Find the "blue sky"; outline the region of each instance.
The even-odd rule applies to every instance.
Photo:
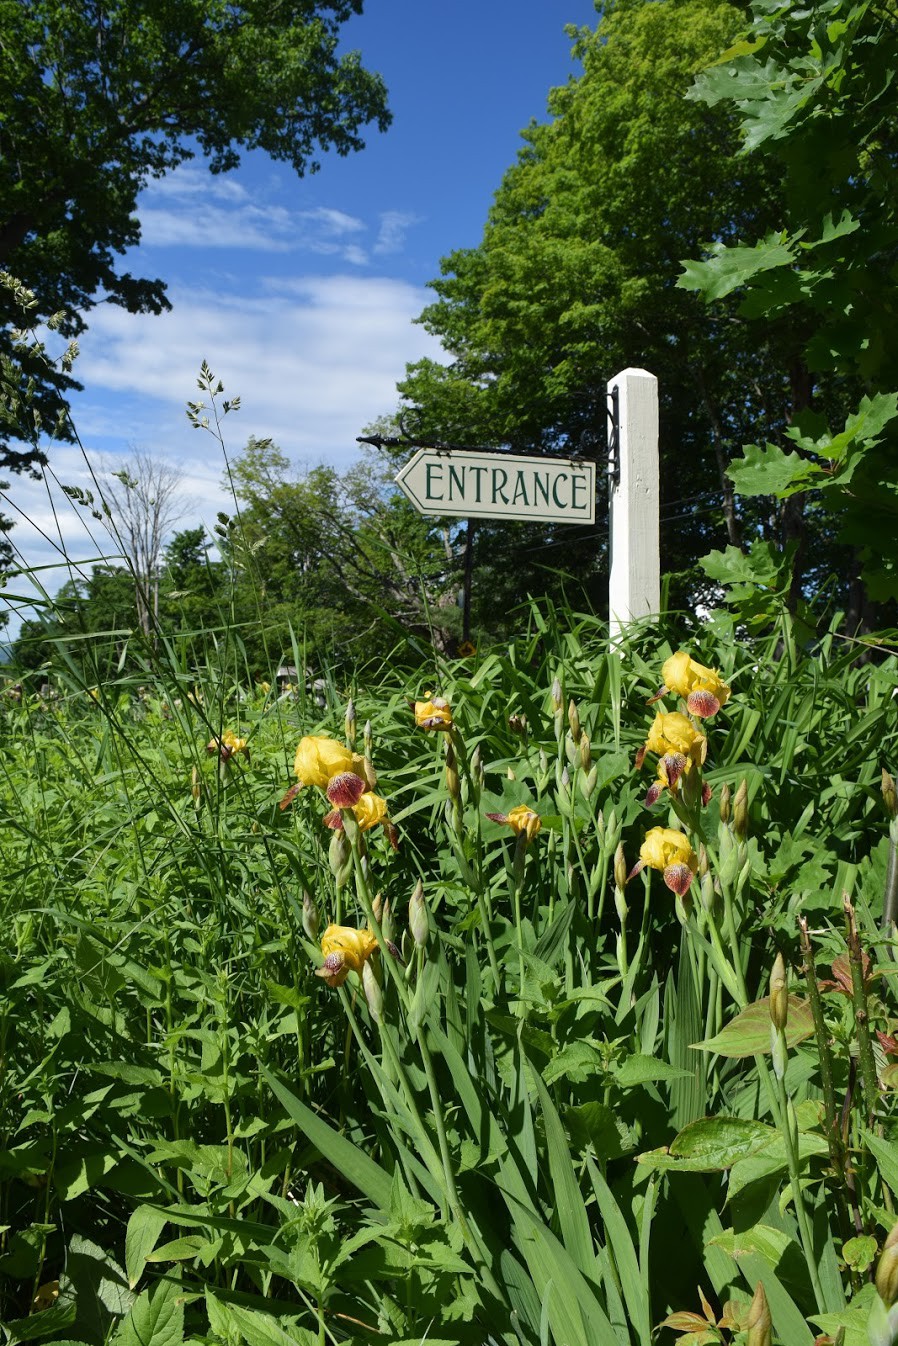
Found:
[[[213,178],[199,158],[146,189],[139,204],[144,240],[126,262],[135,273],[166,279],[174,312],[161,317],[135,316],[103,305],[93,311],[75,371],[86,388],[73,402],[74,420],[91,461],[108,469],[139,445],[182,469],[189,512],[182,524],[213,523],[216,510],[228,506],[220,485],[224,462],[212,437],[191,429],[184,413],[203,359],[224,380],[227,397],[240,394],[241,411],[225,422],[228,452],[237,454],[250,435],[272,436],[297,463],[349,466],[358,453],[355,438],[371,420],[396,408],[395,384],[408,361],[440,350],[413,320],[430,297],[425,284],[439,274],[439,259],[454,248],[477,245],[493,194],[520,147],[520,132],[532,119],[545,120],[547,91],[578,73],[564,25],[596,26],[593,0],[457,0],[450,6],[423,0],[367,0],[366,12],[346,25],[344,46],[361,50],[365,65],[384,75],[395,120],[386,134],[370,131],[366,150],[348,157],[324,156],[320,173],[302,179],[259,153],[247,157],[236,172]],[[55,512],[44,486],[14,477],[4,513],[26,515],[11,535],[27,565],[54,565],[60,553],[38,530],[63,541],[69,555],[86,562],[103,542],[86,534],[83,517],[57,491]],[[87,467],[76,449],[53,445],[50,466],[65,485],[90,485]],[[67,575],[44,572],[51,590]]]

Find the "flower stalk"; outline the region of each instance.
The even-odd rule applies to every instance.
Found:
[[[852,903],[847,893],[843,897],[843,904],[852,988],[852,1000],[854,1008],[855,1028],[863,1099],[868,1126],[871,1122],[878,1106],[879,1091],[878,1079],[869,1026],[869,1008],[864,977],[863,956]]]
[[[788,1173],[801,1244],[818,1311],[823,1313],[827,1306],[819,1278],[811,1228],[800,1180],[799,1135],[797,1121],[785,1081],[788,1051],[785,1033],[788,1019],[788,974],[783,956],[778,954],[770,980],[770,999],[771,1033],[775,1086],[779,1095],[780,1109],[779,1125],[785,1148]]]
[[[838,1178],[844,1174],[845,1158],[837,1109],[834,1082],[830,1037],[825,1020],[821,995],[817,979],[815,960],[806,918],[802,916],[798,921],[803,963],[803,971],[815,1029],[818,1051],[825,1116],[825,1130],[832,1166]]]

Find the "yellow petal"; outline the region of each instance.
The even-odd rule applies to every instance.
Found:
[[[363,760],[340,742],[325,736],[307,736],[300,740],[295,756],[294,771],[301,784],[305,786],[313,785],[324,789],[333,777],[343,772],[354,772],[357,764]]]
[[[365,961],[377,946],[376,938],[370,930],[365,930],[331,924],[327,928],[321,938],[321,948],[325,959],[334,954],[342,954],[346,967],[360,974]]]
[[[640,860],[648,867],[662,871],[671,865],[686,864],[694,874],[698,869],[698,861],[688,839],[684,834],[673,829],[657,827],[650,830],[646,835],[640,851]]]
[[[662,669],[662,676],[665,686],[670,690],[685,699],[694,691],[706,691],[716,697],[722,707],[730,696],[730,688],[720,677],[718,671],[702,665],[691,658],[686,651],[678,651],[665,662]]]
[[[660,711],[652,724],[646,744],[647,750],[661,756],[671,752],[680,753],[694,760],[703,760],[702,746],[706,744],[705,737],[697,731],[689,718],[680,712],[665,713]]]
[[[506,823],[518,834],[522,832],[526,833],[528,841],[532,841],[541,829],[542,821],[537,813],[525,805],[519,805],[512,808],[506,816]]]
[[[443,698],[439,697],[430,699],[431,694],[426,692],[424,701],[414,703],[415,724],[426,729],[448,729],[452,727],[453,722],[449,703]]]
[[[384,821],[387,816],[387,804],[383,798],[371,791],[365,791],[353,809],[354,814],[361,830],[365,831]]]

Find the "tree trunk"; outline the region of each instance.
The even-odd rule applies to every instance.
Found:
[[[696,381],[711,428],[712,439],[723,496],[723,510],[729,543],[741,549],[743,545],[742,532],[735,506],[735,493],[733,485],[726,473],[728,462],[725,450],[725,439],[716,409],[712,404],[708,395],[702,369],[697,369],[696,374]]]

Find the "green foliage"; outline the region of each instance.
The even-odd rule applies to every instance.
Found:
[[[136,677],[123,671],[90,691],[74,663],[48,696],[2,697],[5,767],[0,786],[5,942],[0,954],[0,1224],[0,1314],[12,1341],[295,1344],[363,1339],[478,1346],[485,1340],[642,1346],[677,1329],[736,1344],[756,1285],[764,1285],[776,1343],[812,1342],[819,1329],[863,1331],[875,1299],[862,1281],[887,1232],[896,1181],[892,1051],[898,1020],[879,921],[887,857],[898,837],[880,801],[880,768],[895,764],[894,660],[858,665],[833,637],[801,657],[787,628],[748,643],[705,627],[695,655],[720,667],[733,692],[715,719],[698,724],[710,744],[702,775],[714,794],[704,810],[688,779],[649,816],[633,756],[646,737],[668,644],[661,633],[634,629],[613,648],[600,622],[543,605],[515,641],[462,664],[437,661],[426,677],[452,704],[452,732],[416,730],[409,707],[425,684],[398,660],[352,686],[334,685],[322,710],[298,691],[251,689],[210,658],[199,676],[178,652],[196,637],[172,634]],[[348,692],[377,773],[400,844],[372,829],[352,875],[333,862],[324,795],[312,786],[281,808],[299,735],[340,732]],[[376,1014],[355,974],[333,991],[315,973],[322,957],[302,905],[305,890],[323,928],[374,920],[373,897],[401,961],[385,945],[371,957],[382,985]],[[636,860],[647,826],[685,828],[710,867],[680,900],[649,870],[623,888],[613,875]],[[769,970],[778,949],[793,966],[783,1047],[771,1038]],[[543,822],[531,843],[485,815],[531,806]],[[846,953],[842,898],[849,893],[869,962],[861,969]],[[406,902],[420,878],[429,917],[423,944],[406,929]],[[202,566],[203,538],[187,532],[168,552],[172,566]],[[875,1028],[873,1095],[858,1088],[853,1061]],[[810,918],[818,969],[802,974],[796,916]],[[827,1118],[845,1111],[850,1152],[839,1149]],[[217,747],[228,729],[247,742],[226,757]],[[825,1032],[819,1035],[809,988],[818,986]]]
[[[695,72],[732,40],[743,20],[741,7],[716,0],[621,0],[605,7],[597,30],[573,33],[583,73],[549,94],[550,122],[526,128],[521,152],[498,188],[479,248],[456,250],[446,258],[421,322],[441,339],[451,359],[448,366],[425,360],[410,367],[399,389],[407,403],[402,424],[415,436],[459,444],[506,445],[517,451],[604,456],[607,380],[626,366],[644,367],[658,375],[661,403],[662,568],[677,573],[670,598],[674,606],[699,586],[693,558],[713,544],[740,545],[743,529],[767,528],[767,511],[744,508],[744,524],[733,511],[726,465],[759,423],[778,431],[787,422],[788,394],[779,335],[759,338],[747,323],[709,310],[677,286],[679,262],[713,234],[726,241],[772,230],[782,207],[778,176],[759,163],[737,160],[736,118],[728,108],[709,109],[684,99]],[[493,564],[505,603],[504,575],[526,576],[528,590],[561,596],[557,580],[535,572],[534,563],[585,576],[587,598],[598,610],[605,597],[596,577],[606,570],[604,498],[600,491],[597,535],[561,529],[539,540],[532,531],[479,527],[476,565]]]
[[[200,151],[216,174],[236,167],[242,150],[260,149],[302,173],[316,169],[316,152],[334,147],[342,155],[363,146],[359,128],[372,120],[383,130],[389,122],[382,79],[362,69],[357,52],[337,53],[342,23],[361,10],[361,0],[293,1],[273,7],[259,0],[231,4],[221,0],[173,0],[168,5],[45,0],[26,5],[6,0],[0,6],[0,101],[5,109],[0,154],[0,264],[27,286],[35,298],[28,326],[34,328],[55,313],[62,336],[74,337],[85,328],[84,314],[101,298],[134,311],[158,313],[169,307],[162,280],[139,279],[119,268],[116,258],[140,241],[137,196],[150,178],[161,176]],[[5,388],[21,392],[32,379],[31,397],[47,426],[66,413],[66,395],[77,386],[67,368],[52,369],[14,337],[21,317],[5,288],[0,291],[0,368]],[[20,450],[4,443],[0,465],[20,469],[37,460],[34,446]],[[21,426],[4,424],[3,432],[19,438]]]
[[[765,340],[771,330],[788,329],[794,416],[786,436],[793,444],[748,445],[729,473],[741,496],[772,494],[791,502],[792,537],[807,531],[797,524],[803,511],[815,506],[839,541],[853,550],[870,599],[883,600],[896,597],[895,514],[895,389],[898,385],[898,350],[892,297],[895,242],[898,237],[898,198],[894,168],[895,66],[898,55],[898,29],[882,7],[867,0],[831,0],[816,6],[772,6],[760,0],[752,6],[749,34],[699,75],[691,98],[713,109],[733,107],[741,119],[744,163],[765,163],[783,179],[782,208],[774,230],[752,244],[750,231],[739,230],[739,241],[717,238],[704,261],[688,261],[679,285],[712,301],[738,296],[737,312]],[[717,221],[730,225],[725,210]]]
[[[391,650],[402,633],[447,651],[455,643],[460,622],[455,600],[459,582],[454,530],[421,518],[394,486],[388,460],[373,455],[342,474],[324,464],[298,473],[272,441],[250,438],[245,450],[229,465],[228,482],[240,507],[239,520],[224,539],[226,554],[241,566],[245,587],[256,587],[264,595],[270,631],[284,633],[300,612],[312,646],[329,654],[329,663],[371,658]]]

